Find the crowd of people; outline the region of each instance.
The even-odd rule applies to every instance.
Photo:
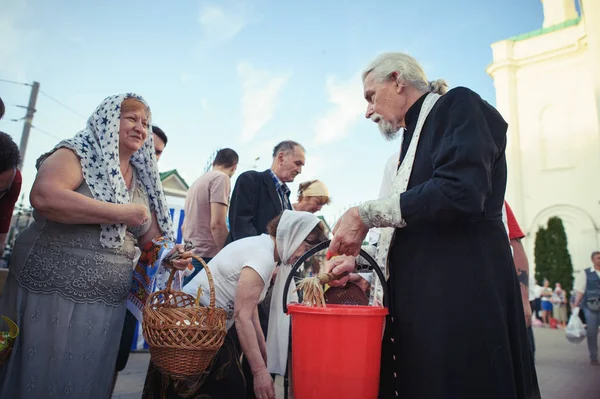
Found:
[[[302,173],[307,152],[300,142],[285,140],[274,147],[271,167],[264,171],[248,170],[239,175],[231,191],[231,179],[236,173],[240,156],[230,147],[217,152],[212,168],[193,183],[186,198],[183,236],[187,245],[177,244],[156,164],[168,141],[165,132],[153,124],[150,108],[140,95],[128,94],[107,97],[90,116],[84,129],[37,160],[37,174],[30,195],[35,221],[17,236],[0,305],[0,313],[14,320],[21,330],[8,362],[0,369],[0,398],[110,397],[117,375],[127,363],[135,326],[149,293],[164,288],[171,268],[177,269],[174,287],[194,296],[201,292],[200,303],[208,305],[208,276],[201,262],[189,259],[192,253],[207,262],[214,278],[217,305],[227,312],[227,336],[206,373],[194,379],[170,379],[150,362],[143,392],[143,398],[275,398],[274,379],[288,367],[289,318],[281,311],[281,288],[296,260],[312,246],[327,239],[322,221],[314,214],[331,202],[328,187],[318,179],[300,184],[297,201],[293,203],[288,185]],[[404,53],[384,53],[367,66],[362,76],[367,118],[375,122],[386,139],[400,138],[400,149],[386,165],[379,197],[347,210],[334,226],[330,253],[337,255],[322,266],[325,271],[350,274],[332,285],[358,280],[376,307],[383,303],[381,284],[388,284],[390,307],[381,348],[380,398],[539,398],[531,320],[529,265],[521,241],[524,235],[505,199],[507,122],[475,92],[461,86],[450,90],[444,80],[429,81],[417,60]],[[597,364],[598,313],[600,309],[600,254],[594,253],[594,267],[584,271],[576,283],[576,307],[582,306],[592,332],[587,333],[591,362]],[[7,134],[0,133],[0,201],[4,201],[0,218],[1,234],[20,190],[18,148]],[[385,283],[355,272],[358,254],[370,232],[369,248],[386,274]],[[540,295],[560,306],[566,300],[554,290]],[[178,254],[173,264],[161,261],[171,254]]]

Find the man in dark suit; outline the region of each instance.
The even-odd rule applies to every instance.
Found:
[[[254,236],[266,233],[266,224],[286,209],[292,209],[289,197],[290,191],[286,184],[294,181],[295,177],[300,174],[305,162],[305,149],[295,141],[283,141],[275,146],[273,153],[273,162],[271,168],[261,172],[251,170],[243,173],[238,177],[233,191],[229,213],[230,232],[226,241],[228,243],[245,237]]]
[[[273,162],[271,168],[261,172],[251,170],[243,173],[237,179],[230,202],[229,217],[230,231],[226,241],[226,245],[233,241],[266,233],[266,227],[268,223],[285,209],[291,210],[290,191],[286,184],[294,181],[295,177],[301,173],[305,162],[305,150],[299,143],[288,140],[277,144],[273,151]],[[258,307],[259,318],[265,338],[267,334],[270,300],[270,288],[264,300]],[[242,364],[246,381],[247,398],[255,398],[252,372],[245,357]]]

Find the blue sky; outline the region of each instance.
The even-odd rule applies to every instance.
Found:
[[[496,100],[492,79],[484,72],[491,59],[491,43],[542,27],[543,16],[540,0],[522,0],[318,1],[177,1],[170,4],[144,1],[88,1],[0,0],[0,78],[23,82],[39,81],[43,92],[61,101],[76,112],[68,110],[44,95],[40,97],[23,170],[24,190],[27,194],[35,176],[34,159],[54,146],[59,138],[70,137],[83,128],[87,117],[106,96],[124,92],[138,92],[151,104],[154,122],[166,132],[170,140],[159,166],[162,171],[176,168],[190,184],[200,175],[210,154],[219,147],[232,147],[241,155],[240,169],[269,167],[272,146],[282,139],[294,139],[308,147],[306,168],[291,187],[294,194],[298,183],[316,177],[328,184],[334,202],[322,212],[331,221],[347,206],[376,197],[385,161],[397,150],[398,142],[386,142],[380,135],[375,124],[365,119],[360,70],[381,51],[406,51],[422,62],[429,79],[446,78],[451,86],[468,86],[493,104]],[[23,123],[9,121],[23,117],[24,110],[13,105],[27,105],[29,87],[0,82],[0,94],[7,106],[7,114],[0,124],[0,130],[10,133],[19,143]]]

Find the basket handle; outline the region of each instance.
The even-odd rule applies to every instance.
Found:
[[[209,295],[210,297],[209,308],[212,309],[216,308],[216,297],[213,278],[209,268],[206,262],[201,258],[192,254],[191,257],[201,263],[206,271],[207,276],[209,284]],[[166,291],[170,291],[172,288],[172,284],[176,270],[174,267],[171,267],[170,275],[169,276],[166,287]]]
[[[331,240],[327,240],[318,244],[310,249],[297,260],[286,280],[283,292],[283,309],[284,313],[288,313],[287,303],[288,293],[294,274],[297,270],[304,262],[308,258],[318,252],[329,247]],[[380,268],[375,260],[365,251],[361,248],[360,252],[360,256],[364,258],[370,265],[368,269],[373,270],[377,275],[381,282],[383,293],[383,301],[384,307],[390,309],[390,303],[386,281],[386,280]]]
[[[209,284],[209,298],[210,296],[209,308],[212,309],[216,308],[216,297],[213,278],[212,274],[206,262],[201,258],[197,256],[193,255],[191,257],[196,260],[202,264],[204,269],[206,272]]]

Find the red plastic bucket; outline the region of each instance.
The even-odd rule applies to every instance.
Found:
[[[387,309],[382,307],[335,305],[328,305],[324,308],[310,307],[298,304],[288,304],[288,312],[291,316],[292,340],[292,386],[294,399],[365,399],[378,398],[381,346],[385,317],[388,313]]]

